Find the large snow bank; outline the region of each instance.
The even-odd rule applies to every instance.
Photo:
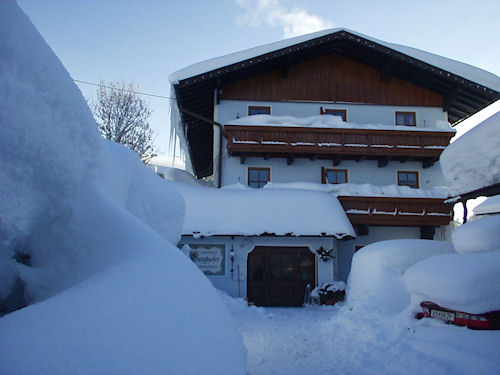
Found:
[[[353,228],[337,198],[327,193],[314,191],[283,189],[260,189],[242,188],[242,184],[223,189],[217,189],[184,185],[179,190],[183,196],[186,204],[186,213],[182,234],[198,236],[227,235],[243,235],[250,236],[266,234],[285,235],[332,235],[338,238],[355,235]]]
[[[228,314],[208,280],[173,244],[180,238],[184,209],[182,197],[141,163],[135,154],[121,146],[103,140],[81,94],[62,65],[27,18],[13,1],[0,1],[0,114],[0,184],[2,191],[0,209],[0,305],[7,300],[27,301],[31,305],[0,318],[0,374],[207,374],[245,374],[245,350]]]
[[[218,57],[194,64],[172,73],[169,77],[170,83],[175,84],[182,80],[239,62],[244,60],[253,58],[298,44],[328,35],[344,31],[404,54],[439,68],[490,88],[500,91],[500,79],[496,75],[476,67],[411,47],[386,42],[360,33],[356,31],[343,28],[335,28],[287,39]]]
[[[180,182],[185,184],[200,185],[199,181],[191,174],[184,170],[176,168],[168,167],[159,167],[156,172],[161,174],[164,179],[169,181],[173,181]]]
[[[473,209],[474,215],[475,215],[495,214],[500,213],[500,195],[495,195],[497,196],[492,196],[487,198],[484,202],[480,204]]]
[[[404,284],[403,274],[408,267],[424,259],[435,255],[454,252],[453,246],[449,243],[437,241],[408,239],[406,240],[392,240],[377,242],[364,247],[354,254],[351,267],[346,294],[349,305],[354,305],[367,300],[375,301],[379,308],[396,312],[401,311],[410,304],[411,298]]]
[[[482,313],[500,309],[500,253],[484,253],[482,254],[445,254],[427,259],[415,265],[407,270],[404,277],[407,288],[415,296],[418,301],[428,300],[448,308],[471,313]]]
[[[308,190],[328,192],[336,196],[362,196],[381,197],[385,196],[390,197],[402,197],[425,198],[445,198],[447,195],[447,189],[444,187],[436,187],[421,189],[411,188],[407,186],[389,185],[376,185],[367,183],[363,184],[346,183],[344,184],[325,184],[309,182],[293,182],[283,183],[269,182],[263,187],[266,189],[291,189]]]
[[[461,137],[448,146],[441,155],[440,159],[443,172],[448,182],[450,196],[455,196],[469,192],[493,184],[500,183],[500,133],[498,130],[500,126],[500,112],[497,113],[468,131]]]
[[[279,116],[266,115],[262,114],[238,118],[227,122],[226,125],[243,125],[266,126],[304,127],[319,128],[363,129],[386,130],[396,130],[395,125],[371,124],[360,124],[343,121],[340,116],[331,116],[319,115],[307,117]],[[435,131],[456,132],[446,121],[436,121],[432,126],[423,128],[417,127],[398,127],[397,130],[420,131]]]
[[[470,221],[463,225],[455,229],[452,233],[452,241],[457,252],[462,253],[487,252],[494,251],[500,251],[500,236],[499,232],[500,228],[500,215],[493,215],[495,216],[484,217],[474,221]]]

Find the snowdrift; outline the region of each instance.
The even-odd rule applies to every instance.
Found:
[[[458,253],[471,253],[500,251],[500,236],[499,232],[500,226],[500,215],[494,215],[487,217],[483,217],[474,221],[470,221],[463,225],[455,229],[452,233],[452,240],[455,248]]]
[[[470,313],[482,313],[494,310],[500,310],[500,263],[500,253],[483,253],[481,254],[445,254],[427,259],[413,266],[406,271],[404,278],[407,287],[418,303],[424,300],[431,301],[441,306]]]
[[[180,194],[142,164],[132,152],[102,139],[84,99],[67,72],[27,18],[13,1],[0,1],[0,48],[0,184],[3,193],[0,202],[0,303],[5,312],[30,304],[0,318],[0,374],[245,374],[245,349],[228,313],[211,284],[189,259],[174,246],[180,238],[185,205]]]
[[[411,297],[404,284],[403,275],[408,267],[424,259],[440,254],[454,252],[453,244],[437,241],[408,239],[406,240],[390,240],[373,243],[361,249],[353,256],[346,294],[348,300],[348,304],[352,306],[361,303],[365,300],[377,305],[379,309],[395,312],[400,312],[410,304]]]

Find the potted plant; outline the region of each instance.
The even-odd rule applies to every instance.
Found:
[[[319,297],[320,303],[327,305],[333,305],[339,301],[343,301],[345,297],[345,283],[342,281],[336,281],[338,282],[325,283],[317,287],[312,291],[311,296],[315,297]]]

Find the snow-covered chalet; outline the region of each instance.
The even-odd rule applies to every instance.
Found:
[[[402,238],[442,239],[452,218],[452,206],[445,203],[447,193],[438,158],[456,132],[451,126],[499,99],[500,79],[495,75],[472,66],[409,47],[389,43],[345,29],[332,29],[281,41],[194,64],[171,74],[170,80],[176,100],[172,106],[172,124],[190,160],[196,178],[211,181],[214,189],[191,186],[183,190],[186,206],[186,217],[181,244],[215,285],[232,295],[244,297],[259,305],[301,305],[307,283],[313,287],[325,282],[347,279],[353,254],[360,248],[375,241]]]

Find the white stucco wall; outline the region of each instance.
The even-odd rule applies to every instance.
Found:
[[[275,246],[308,247],[313,254],[322,246],[326,249],[334,248],[338,254],[341,242],[331,237],[248,237],[235,236],[233,239],[229,236],[215,236],[197,239],[190,236],[183,236],[179,244],[200,244],[221,245],[225,246],[225,275],[207,275],[208,279],[212,282],[215,287],[226,292],[232,296],[245,298],[247,295],[247,264],[248,254],[257,246]],[[336,260],[331,260],[324,262],[316,256],[316,281],[318,285],[324,282],[330,282],[338,279],[336,275],[338,268]],[[229,253],[232,247],[235,252],[233,268],[234,272],[231,277],[231,262]],[[240,271],[240,277],[238,280],[238,268]]]
[[[256,101],[222,100],[217,107],[217,117],[219,122],[224,123],[237,118],[248,116],[248,106],[252,105],[257,106],[267,106],[271,107],[271,115],[276,116],[285,116],[306,117],[320,115],[320,108],[337,109],[343,109],[347,110],[347,121],[360,124],[372,124],[395,125],[395,111],[416,112],[417,127],[422,128],[432,128],[436,121],[447,121],[447,113],[442,108],[434,107],[408,106],[396,106],[344,103],[306,102],[278,102]]]
[[[267,160],[255,157],[247,157],[244,164],[240,163],[240,157],[229,157],[225,151],[223,163],[222,180],[222,186],[240,182],[247,185],[248,167],[269,167],[271,171],[271,182],[295,182],[300,181],[321,183],[321,168],[348,169],[348,182],[359,184],[370,183],[376,185],[397,185],[397,171],[419,171],[419,188],[427,188],[447,185],[438,162],[433,167],[424,169],[421,162],[409,162],[401,163],[397,161],[391,161],[384,167],[378,168],[377,161],[367,160],[359,162],[347,160],[334,167],[331,161],[325,160],[318,160],[312,161],[306,158],[296,158],[291,166],[287,165],[286,158],[271,158]]]

